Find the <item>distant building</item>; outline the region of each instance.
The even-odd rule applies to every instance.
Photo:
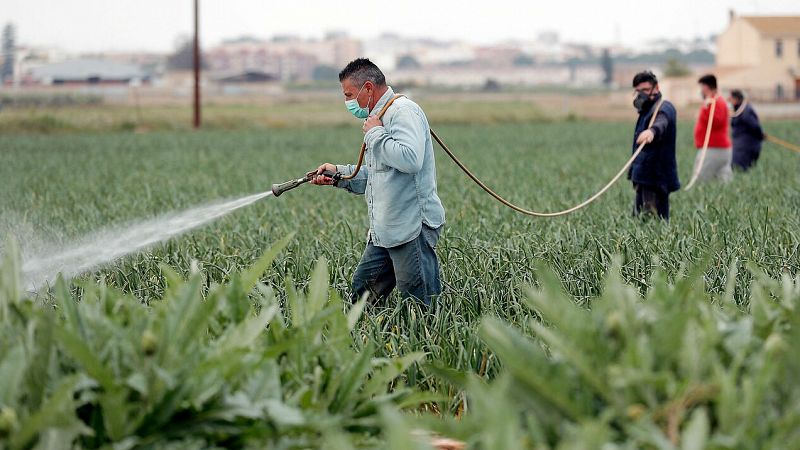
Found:
[[[110,61],[90,59],[74,59],[61,62],[44,65],[31,69],[28,79],[34,84],[55,85],[98,85],[144,83],[150,82],[150,76],[138,66]]]
[[[475,48],[465,42],[453,41],[442,41],[426,38],[408,38],[392,33],[384,33],[374,39],[367,40],[364,44],[363,54],[377,64],[382,70],[390,72],[398,68],[397,63],[404,57],[411,57],[423,66],[449,65],[467,63],[475,60]]]
[[[270,40],[263,40],[251,37],[245,37],[226,41],[206,52],[205,57],[213,73],[220,74],[217,78],[224,77],[231,73],[258,72],[269,74],[283,81],[309,81],[313,79],[314,70],[321,66],[341,68],[348,62],[360,56],[362,52],[362,46],[360,41],[350,38],[343,32],[333,32],[327,34],[323,40],[312,40],[289,36],[277,36]]]
[[[422,86],[467,87],[477,88],[485,87],[489,80],[502,86],[544,86],[567,85],[577,87],[602,85],[603,73],[599,65],[581,66],[571,68],[565,65],[545,65],[547,66],[510,67],[499,70],[493,67],[455,66],[448,67],[444,66],[436,68],[435,70],[425,69],[395,71],[389,73],[392,83]]]
[[[140,51],[138,52],[113,52],[85,53],[75,56],[81,59],[96,59],[136,66],[152,76],[162,75],[166,70],[168,56],[161,53]]]
[[[752,97],[771,100],[800,99],[800,16],[737,16],[732,13],[729,26],[717,39],[716,73],[723,89],[741,88],[747,91]]]
[[[236,84],[241,83],[264,83],[277,81],[277,77],[274,75],[260,71],[251,70],[232,73],[218,76],[215,80],[220,83],[232,83]]]
[[[65,56],[61,50],[55,48],[43,47],[17,46],[14,51],[13,60],[7,60],[13,67],[13,77],[5,79],[5,84],[9,85],[14,84],[32,84],[30,76],[32,70],[38,67],[63,60]]]
[[[494,68],[511,67],[514,65],[514,61],[523,54],[519,48],[515,46],[506,46],[494,45],[496,46],[481,47],[477,48],[475,52],[476,65],[480,67],[490,67]]]

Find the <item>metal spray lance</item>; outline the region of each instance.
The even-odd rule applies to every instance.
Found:
[[[287,181],[279,184],[273,184],[271,189],[274,197],[278,197],[285,192],[293,189],[312,180],[314,176],[323,175],[332,178],[334,181],[334,185],[343,178],[340,172],[333,173],[328,170],[319,175],[316,170],[307,173],[304,177]]]

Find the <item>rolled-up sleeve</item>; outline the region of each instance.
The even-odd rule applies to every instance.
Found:
[[[375,161],[403,172],[413,174],[419,172],[423,165],[426,140],[426,129],[421,116],[415,111],[408,107],[404,107],[396,112],[392,119],[392,131],[391,136],[382,125],[369,130],[365,136],[365,141],[373,153]]]
[[[361,195],[365,193],[368,174],[367,168],[363,166],[354,178],[347,180],[341,179],[336,186],[354,194]],[[355,165],[336,165],[337,172],[345,176],[352,174],[355,169]]]

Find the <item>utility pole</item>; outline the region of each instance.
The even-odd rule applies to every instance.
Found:
[[[194,0],[194,31],[193,54],[194,87],[194,117],[193,122],[194,128],[200,128],[201,122],[200,88],[200,68],[201,64],[200,57],[199,32],[199,0]]]

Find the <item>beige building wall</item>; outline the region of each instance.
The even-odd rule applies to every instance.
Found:
[[[788,20],[792,23],[800,23],[797,17],[734,17],[726,31],[719,35],[717,42],[717,65],[715,72],[719,80],[720,87],[724,92],[735,88],[744,89],[752,97],[762,100],[773,100],[779,97],[785,100],[800,99],[800,25],[794,30],[794,25],[786,26]],[[777,57],[776,44],[779,40],[782,46],[782,55]]]
[[[796,37],[765,37],[760,40],[760,51],[762,55],[762,64],[770,66],[782,67],[786,69],[797,68],[800,58],[798,58],[798,40],[800,40],[800,31],[799,29]],[[776,42],[780,40],[783,48],[781,57],[776,56]]]
[[[717,64],[722,67],[736,67],[758,65],[760,61],[762,39],[757,30],[740,17],[735,19],[728,28],[717,38]]]

